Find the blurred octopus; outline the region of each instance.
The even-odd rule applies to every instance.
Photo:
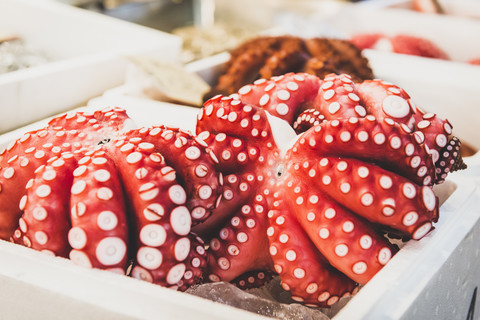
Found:
[[[322,78],[330,73],[347,73],[359,81],[373,78],[373,74],[366,58],[362,55],[361,50],[347,40],[323,38],[304,39],[296,36],[285,35],[281,36],[268,36],[256,37],[245,42],[230,52],[231,56],[217,82],[205,96],[205,100],[218,94],[227,95],[233,94],[243,86],[261,78],[269,78],[282,75],[289,72],[304,72],[318,76]]]
[[[162,127],[132,129],[132,122],[123,110],[115,108],[91,112],[74,112],[52,119],[45,128],[27,133],[9,145],[0,155],[0,237],[55,256],[68,257],[79,265],[104,269],[124,274],[133,260],[132,276],[158,284],[183,290],[201,279],[206,258],[202,240],[191,232],[191,226],[207,218],[215,205],[217,194],[221,188],[218,175],[211,166],[210,157],[203,146],[189,132]]]
[[[405,91],[394,85],[378,80],[368,80],[356,85],[348,75],[328,75],[323,81],[314,75],[290,73],[282,76],[258,80],[241,88],[238,93],[228,97],[217,96],[206,102],[197,119],[197,139],[204,141],[215,158],[215,168],[223,174],[223,196],[209,219],[195,228],[205,239],[209,238],[208,277],[209,281],[231,281],[243,288],[255,287],[271,279],[273,274],[280,274],[282,288],[291,291],[293,299],[311,306],[329,306],[358,289],[356,285],[367,283],[399,249],[385,237],[386,233],[409,239],[419,240],[431,231],[438,218],[438,200],[431,185],[442,182],[449,171],[462,167],[458,154],[459,140],[451,136],[451,125],[433,114],[423,112],[414,105]],[[270,114],[281,118],[305,131],[288,143],[279,138],[280,132]]]

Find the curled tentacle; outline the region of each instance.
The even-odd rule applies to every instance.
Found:
[[[432,113],[425,113],[417,107],[417,112],[415,116],[416,120],[416,126],[417,132],[423,140],[425,144],[428,148],[428,152],[431,154],[436,167],[436,179],[435,183],[442,183],[445,179],[448,173],[466,168],[460,153],[460,149],[461,143],[459,139],[453,136],[452,131],[452,126],[447,119],[445,120]]]
[[[37,250],[50,254],[63,257],[67,257],[70,250],[67,238],[67,234],[70,227],[70,222],[66,213],[69,211],[69,194],[73,179],[73,171],[76,165],[76,161],[73,154],[69,153],[59,157],[51,158],[47,164],[39,167],[35,172],[34,178],[30,180],[26,187],[27,194],[20,201],[19,208],[25,212],[19,220],[19,227],[14,233],[13,238],[16,243],[20,243]]]
[[[270,226],[267,230],[270,244],[269,251],[274,263],[274,269],[280,276],[282,280],[282,287],[292,293],[292,299],[314,306],[331,306],[341,297],[352,292],[357,284],[333,268],[314,245],[305,233],[285,203],[285,195],[283,190],[274,194],[272,208],[268,214]]]
[[[364,117],[368,114],[360,99],[357,87],[349,75],[345,74],[338,75],[330,74],[324,80],[321,85],[314,103],[313,107],[321,113],[327,120],[336,119],[341,119],[353,117]]]
[[[190,133],[176,129],[161,127],[154,127],[150,128],[143,128],[129,131],[124,138],[128,143],[121,147],[125,149],[132,149],[136,144],[144,149],[158,152],[164,157],[167,164],[172,167],[176,168],[175,172],[176,176],[180,183],[185,189],[187,193],[187,200],[186,205],[192,213],[192,223],[196,224],[207,219],[211,215],[211,211],[215,208],[219,196],[222,192],[222,188],[218,173],[214,168],[214,161],[209,151],[205,149],[206,144],[192,136]]]
[[[293,127],[296,133],[299,134],[306,131],[310,128],[314,126],[316,126],[325,121],[326,121],[325,116],[322,114],[317,110],[312,108],[304,111],[297,118],[297,120],[293,123]]]
[[[414,120],[413,116],[417,110],[410,97],[403,89],[391,83],[380,80],[367,80],[357,85],[359,98],[362,100],[368,114],[375,116],[379,120],[389,118],[393,119],[395,122],[406,125],[411,130],[415,129],[413,125]]]
[[[232,281],[240,275],[256,270],[272,270],[272,263],[268,251],[268,240],[265,233],[267,226],[265,207],[257,202],[262,201],[257,194],[255,202],[250,201],[243,205],[239,211],[220,229],[217,236],[210,240],[210,250],[208,276],[211,281]]]
[[[287,156],[295,157],[302,161],[310,155],[337,156],[352,157],[379,164],[388,169],[398,173],[422,185],[432,185],[435,175],[435,169],[431,156],[427,152],[425,148],[404,125],[399,125],[390,119],[378,120],[371,115],[364,118],[351,118],[347,120],[334,120],[320,124],[304,133],[300,138]]]
[[[192,245],[188,236],[190,232],[192,223],[191,215],[186,206],[187,196],[184,188],[177,183],[175,170],[166,164],[162,155],[156,152],[147,145],[138,144],[127,148],[129,142],[119,141],[114,144],[114,149],[110,151],[115,157],[118,170],[123,180],[133,177],[128,184],[124,185],[126,194],[130,200],[129,206],[133,211],[133,221],[137,237],[135,243],[136,259],[132,273],[134,277],[165,286],[176,286],[183,277],[186,270],[185,260],[189,255]]]
[[[185,260],[186,268],[182,278],[177,284],[179,291],[184,291],[193,285],[202,282],[204,279],[204,271],[207,267],[207,254],[205,250],[204,241],[199,237],[191,233],[189,237],[192,249],[189,254]]]
[[[296,117],[303,111],[311,107],[314,99],[317,95],[321,82],[319,78],[308,74],[299,74],[289,73],[284,75],[272,78],[269,80],[262,79],[258,80],[253,84],[242,87],[238,92],[238,97],[242,102],[251,104],[262,107],[271,114],[279,117],[291,124]]]
[[[84,266],[105,269],[124,274],[127,266],[129,237],[127,215],[122,186],[116,167],[112,160],[107,156],[103,150],[99,150],[90,156],[86,156],[78,160],[78,165],[73,172],[73,180],[70,201],[70,219],[72,228],[69,230],[68,239],[72,249],[69,254],[70,259],[76,264]]]

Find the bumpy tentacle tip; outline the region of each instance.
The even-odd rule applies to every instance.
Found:
[[[439,158],[435,164],[436,168],[436,183],[442,183],[445,179],[449,172],[453,172],[463,170],[467,168],[467,166],[462,157],[460,150],[461,145],[461,141],[457,137],[453,136],[449,141],[445,147],[441,150]]]
[[[467,166],[463,160],[461,153],[459,151],[461,146],[461,142],[457,137],[453,137],[450,141],[450,145],[454,148],[453,149],[456,153],[456,157],[454,158],[454,162],[451,168],[451,172],[462,170],[466,170]]]
[[[453,165],[451,170],[452,172],[456,171],[463,170],[467,169],[467,164],[465,164],[461,155],[459,154],[458,154]]]

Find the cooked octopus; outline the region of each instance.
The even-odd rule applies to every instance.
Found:
[[[331,73],[346,73],[351,75],[354,81],[361,81],[373,78],[373,73],[366,58],[362,55],[361,50],[351,43],[344,40],[321,38],[304,39],[293,36],[265,36],[251,39],[238,47],[231,52],[231,58],[226,64],[224,72],[218,79],[218,83],[204,96],[204,101],[218,94],[227,95],[235,93],[243,86],[260,78],[269,78],[291,72],[304,72],[318,76],[322,78]]]

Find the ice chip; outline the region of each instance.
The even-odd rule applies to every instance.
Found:
[[[272,281],[271,284],[258,289],[252,289],[246,292],[229,283],[221,282],[202,284],[191,287],[186,292],[193,295],[201,297],[248,311],[264,316],[280,319],[291,320],[303,319],[308,320],[326,320],[331,319],[318,309],[306,307],[297,303],[290,303],[290,304],[274,301],[274,297],[271,292],[271,287],[276,285],[275,281]],[[279,292],[274,293],[276,296]]]

